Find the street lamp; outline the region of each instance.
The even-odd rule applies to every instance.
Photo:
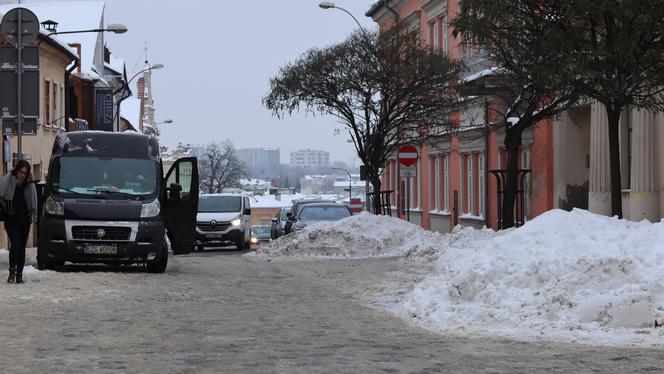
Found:
[[[349,205],[351,204],[352,196],[352,178],[350,173],[348,170],[341,168],[332,167],[331,169],[336,170],[343,171],[347,173],[349,178]]]
[[[112,32],[118,34],[122,34],[127,32],[128,28],[121,24],[109,24],[106,28],[96,29],[83,30],[61,31],[53,31],[46,35],[36,44],[39,45],[47,38],[54,35],[70,34],[79,33],[104,32]],[[42,26],[49,31],[54,30],[59,23],[49,20],[42,22]]]
[[[354,15],[347,10],[334,4],[333,2],[329,1],[323,1],[319,3],[319,7],[323,9],[338,9],[346,13],[351,16],[365,35],[366,36],[367,36],[365,28],[361,25]]]

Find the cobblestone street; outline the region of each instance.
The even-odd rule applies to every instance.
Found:
[[[664,372],[664,352],[644,349],[597,348],[567,344],[515,342],[503,339],[488,340],[437,335],[415,327],[370,304],[369,296],[382,281],[389,281],[390,273],[404,266],[398,259],[348,260],[295,260],[269,261],[262,257],[242,256],[236,252],[212,251],[172,258],[166,274],[157,275],[126,269],[111,269],[100,267],[68,267],[59,272],[29,273],[25,285],[1,285],[0,290],[0,335],[3,339],[0,372],[178,372],[193,373],[216,372],[429,372],[433,373],[466,372],[575,372]]]

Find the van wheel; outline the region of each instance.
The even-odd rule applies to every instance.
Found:
[[[244,241],[244,237],[242,237],[236,242],[236,246],[238,250],[243,251],[245,250],[246,242]]]
[[[251,248],[251,242],[249,241],[247,242],[245,242],[245,250],[250,250]]]
[[[47,259],[45,251],[38,248],[37,262],[37,266],[38,270],[49,270],[53,268],[53,264],[49,261]]]
[[[168,251],[166,246],[164,246],[161,256],[157,259],[152,261],[149,261],[147,265],[148,272],[153,273],[164,273],[167,267],[168,261]]]

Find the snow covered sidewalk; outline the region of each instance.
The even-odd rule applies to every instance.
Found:
[[[484,334],[510,337],[518,339],[548,339],[606,345],[664,346],[664,328],[654,328],[655,322],[664,323],[664,223],[633,222],[596,215],[583,210],[566,211],[552,210],[536,218],[520,228],[498,232],[460,228],[447,235],[432,233],[398,219],[364,214],[326,225],[315,225],[293,235],[283,237],[258,251],[259,255],[276,257],[282,255],[350,258],[384,256],[403,256],[409,260],[432,266],[433,272],[390,308],[400,316],[426,328],[447,333],[480,335]]]

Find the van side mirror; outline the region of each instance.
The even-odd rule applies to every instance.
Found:
[[[169,187],[167,188],[168,194],[168,199],[172,201],[176,201],[176,202],[181,200],[181,193],[182,189],[181,185],[180,185],[176,183],[171,183]]]
[[[251,209],[249,208],[245,208],[243,212],[244,215],[251,215]]]
[[[276,218],[272,218],[271,221],[273,223],[278,223],[278,219]]]
[[[287,217],[289,220],[292,216],[292,213],[291,212],[287,212]]]

